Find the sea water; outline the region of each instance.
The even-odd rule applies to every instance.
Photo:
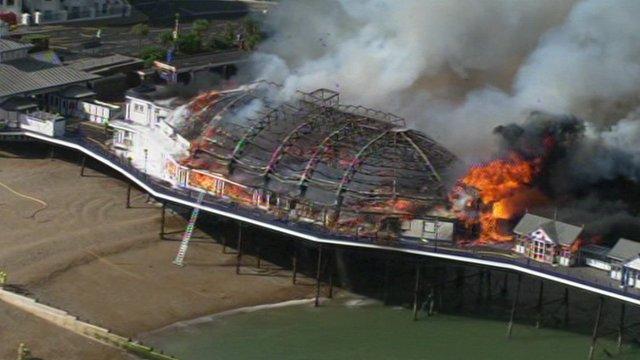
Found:
[[[418,321],[413,321],[412,311],[402,308],[386,307],[373,302],[334,302],[315,308],[311,305],[299,305],[239,313],[211,318],[207,321],[187,326],[175,326],[152,335],[147,340],[155,346],[184,360],[217,359],[462,359],[519,359],[523,360],[558,359],[566,360],[587,358],[590,342],[589,335],[515,324],[511,340],[506,340],[506,322],[463,316],[438,314],[430,317],[422,315]],[[599,339],[594,359],[640,359],[640,348],[633,344],[626,344],[618,355],[614,339]]]

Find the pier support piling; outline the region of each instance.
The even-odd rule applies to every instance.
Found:
[[[240,270],[242,257],[242,223],[238,221],[238,238],[237,245],[236,266],[236,274],[240,274]]]
[[[520,291],[522,276],[521,274],[518,274],[518,278],[517,283],[516,290],[513,301],[510,316],[510,318],[507,330],[507,339],[511,338],[513,328],[517,305],[519,300]]]
[[[564,325],[568,327],[569,321],[569,288],[565,286],[564,293],[563,304],[565,312],[564,313]]]
[[[296,284],[297,272],[297,248],[294,247],[294,250],[292,258],[292,284],[294,285]]]
[[[127,209],[131,207],[131,187],[132,189],[131,183],[128,183],[127,191],[126,202],[126,207]]]
[[[478,280],[477,297],[476,302],[477,304],[481,304],[483,300],[483,290],[484,278],[485,272],[481,269],[478,274]]]
[[[604,302],[604,297],[600,297],[597,313],[592,335],[590,349],[589,348],[588,360],[592,360],[595,352],[595,348],[597,343],[597,340],[598,330],[600,322],[602,310]]]
[[[159,236],[161,240],[164,239],[165,230],[166,218],[166,202],[163,201],[162,203],[160,225],[160,231]]]
[[[386,259],[385,264],[385,269],[383,283],[383,301],[384,305],[388,305],[389,300],[390,272],[390,261]]]
[[[314,306],[317,307],[321,304],[319,304],[320,290],[320,281],[322,266],[322,245],[318,246],[318,252],[316,278],[316,293]]]
[[[536,308],[537,315],[536,324],[536,328],[540,328],[541,326],[542,321],[543,303],[544,280],[540,280],[539,292],[538,296],[538,300]]]
[[[333,288],[334,280],[335,260],[335,251],[334,254],[332,258],[329,263],[329,280],[328,278],[329,283],[328,298],[331,299],[333,298]]]
[[[505,272],[503,280],[503,282],[501,290],[501,296],[505,299],[508,293],[508,279],[509,273],[507,272]]]
[[[489,302],[491,302],[492,298],[492,279],[491,270],[487,270],[486,273],[486,286],[487,288],[486,297]]]
[[[86,155],[83,154],[81,160],[81,167],[80,176],[83,178],[86,165]]]
[[[421,266],[418,262],[416,265],[416,273],[415,280],[414,293],[413,314],[413,320],[415,321],[418,319],[419,299],[420,284]]]
[[[621,350],[623,341],[624,332],[624,328],[626,308],[626,305],[623,301],[621,304],[621,308],[619,322],[617,341],[617,350],[620,354]]]
[[[466,270],[464,267],[460,267],[458,268],[457,269],[457,277],[455,283],[456,287],[458,291],[458,301],[457,308],[458,310],[462,308],[464,303],[464,298],[463,293],[465,281],[466,274]]]

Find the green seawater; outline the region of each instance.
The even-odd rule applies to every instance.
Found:
[[[317,308],[307,305],[301,305],[263,310],[220,317],[205,323],[167,330],[152,336],[148,342],[184,360],[217,359],[461,359],[517,359],[521,360],[564,359],[586,359],[591,338],[587,335],[515,324],[512,340],[505,340],[506,322],[439,314],[413,322],[411,310],[371,305],[354,307],[333,303]],[[626,344],[621,355],[617,354],[614,339],[600,339],[594,359],[609,359],[609,353],[615,359],[640,359],[640,347]]]

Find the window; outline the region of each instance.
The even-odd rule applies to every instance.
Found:
[[[138,113],[144,113],[144,106],[140,104],[134,104],[134,111]]]

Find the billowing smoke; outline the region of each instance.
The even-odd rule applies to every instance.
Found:
[[[545,139],[562,142],[546,170],[544,188],[557,202],[553,205],[571,220],[591,223],[605,233],[615,229],[640,229],[631,214],[636,214],[634,194],[624,193],[624,189],[635,188],[640,180],[640,109],[640,34],[640,0],[541,0],[537,1],[483,0],[284,0],[268,17],[265,25],[270,37],[254,58],[254,76],[285,84],[285,93],[300,89],[330,88],[342,92],[342,101],[370,106],[404,116],[410,125],[424,131],[469,162],[486,160],[499,155],[507,146],[532,156],[545,152]]]

